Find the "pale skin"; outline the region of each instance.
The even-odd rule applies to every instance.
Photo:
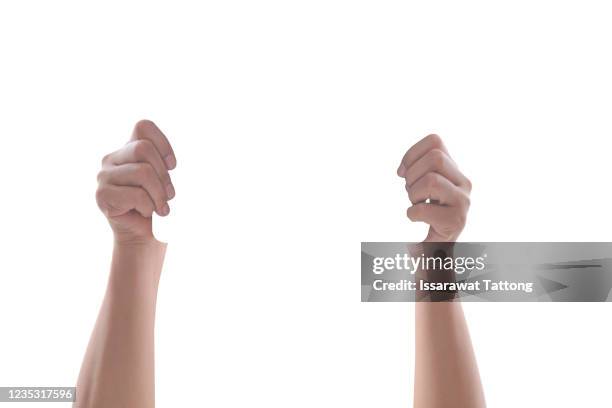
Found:
[[[114,248],[109,279],[103,303],[86,352],[77,384],[77,399],[73,407],[81,408],[100,407],[155,407],[154,371],[154,327],[157,290],[167,244],[156,241],[152,231],[152,213],[167,217],[170,211],[168,203],[175,195],[169,172],[176,167],[176,157],[165,135],[151,121],[140,121],[136,125],[131,139],[124,147],[104,157],[98,178],[97,203],[108,220],[114,234]],[[467,327],[460,303],[452,301],[438,303],[418,302],[416,306],[416,369],[414,406],[418,408],[461,407],[485,407],[484,397]],[[464,227],[469,204],[470,182],[458,169],[438,136],[430,135],[413,146],[405,155],[398,169],[398,175],[406,179],[406,187],[412,204],[407,213],[410,220],[428,223],[430,227],[426,242],[454,242]]]
[[[478,369],[462,307],[460,301],[452,300],[443,302],[417,302],[415,319],[416,347],[414,408],[478,408],[486,406]],[[411,204],[407,211],[408,218],[412,221],[428,223],[430,227],[425,242],[430,243],[452,242],[456,241],[465,225],[470,202],[471,183],[459,170],[438,135],[429,135],[410,148],[402,159],[396,174],[405,179],[406,187]]]
[[[176,167],[176,157],[167,138],[152,121],[143,120],[136,124],[130,141],[120,149],[104,157],[101,170],[98,175],[97,204],[108,220],[113,232],[114,246],[110,273],[105,295],[83,362],[77,383],[77,398],[73,406],[78,408],[111,407],[150,408],[155,406],[154,371],[154,327],[157,290],[167,245],[155,239],[152,232],[152,217],[154,212],[161,216],[166,216],[171,212],[168,203],[176,195],[168,172]]]

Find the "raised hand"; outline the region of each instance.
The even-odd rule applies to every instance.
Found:
[[[148,120],[142,120],[136,123],[130,141],[120,149],[105,156],[102,161],[102,168],[98,175],[98,188],[95,196],[98,205],[107,218],[114,232],[115,238],[118,242],[145,242],[154,238],[152,231],[152,216],[154,212],[161,216],[168,216],[170,209],[168,203],[176,194],[168,171],[176,168],[176,157],[167,138],[154,123]]]
[[[397,171],[398,176],[403,177],[406,182],[406,189],[412,205],[407,211],[408,218],[412,221],[424,222],[430,225],[430,229],[425,241],[430,242],[455,242],[465,225],[470,202],[471,182],[459,170],[456,164],[451,158],[439,135],[431,134],[421,140],[411,147],[404,155]]]

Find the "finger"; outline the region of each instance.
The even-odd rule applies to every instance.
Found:
[[[431,204],[436,203],[443,205],[452,205],[457,204],[461,196],[459,189],[447,179],[438,173],[432,172],[426,174],[416,181],[412,186],[406,185],[410,201],[414,204],[424,202],[427,200],[432,200]]]
[[[397,174],[401,177],[403,177],[406,170],[415,162],[431,149],[438,149],[443,151],[448,154],[448,153],[439,135],[434,134],[430,134],[411,147],[404,155],[397,171]]]
[[[151,217],[154,210],[155,206],[148,193],[143,189],[139,187],[121,186],[106,184],[97,189],[96,196],[96,200],[100,209],[104,212],[107,217],[116,217],[127,213],[132,210],[136,211],[146,218]]]
[[[436,172],[445,177],[457,186],[467,186],[467,178],[460,172],[455,163],[444,151],[435,148],[430,150],[412,164],[405,172],[404,176],[408,185],[412,185],[414,183],[426,174],[430,172]]]
[[[99,174],[99,181],[103,184],[109,184],[123,186],[142,187],[149,195],[155,206],[156,211],[159,215],[164,216],[168,214],[169,208],[167,205],[167,194],[153,167],[147,163],[128,163],[103,169]]]
[[[407,209],[407,216],[411,221],[420,222],[424,222],[428,224],[442,237],[449,238],[454,234],[462,230],[465,225],[466,217],[466,212],[453,207],[437,205],[436,204],[418,203]]]
[[[134,128],[131,140],[148,140],[153,143],[153,144],[166,164],[166,168],[170,170],[176,168],[176,158],[172,148],[167,138],[153,122],[149,120],[142,120],[137,122]]]
[[[175,192],[168,170],[165,163],[150,140],[143,139],[130,142],[120,149],[106,156],[103,160],[104,164],[108,163],[114,165],[121,165],[131,163],[147,163],[151,165],[155,171],[162,184],[166,190],[167,199],[173,199]]]

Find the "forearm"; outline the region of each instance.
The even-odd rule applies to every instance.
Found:
[[[416,352],[415,399],[414,404],[415,408],[432,408],[461,407],[477,408],[485,406],[484,398],[477,365],[461,303],[454,292],[429,292],[419,294],[419,300],[415,305]],[[419,248],[428,257],[440,258],[453,257],[455,244],[447,242],[430,242],[422,243]],[[425,280],[431,282],[456,282],[456,273],[451,270],[432,269],[417,271],[417,280]]]
[[[416,303],[416,358],[414,408],[443,408],[447,407],[460,408],[464,407],[477,408],[486,406],[483,393],[476,361],[460,301],[432,302],[425,301]]]
[[[149,408],[154,406],[154,326],[157,289],[166,248],[164,244],[153,239],[149,242],[137,244],[115,243],[110,275],[104,300],[86,353],[77,384],[77,401],[74,406],[80,408],[99,407],[145,407]]]

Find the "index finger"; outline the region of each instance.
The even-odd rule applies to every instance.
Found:
[[[407,169],[415,162],[423,156],[429,151],[435,148],[444,151],[448,156],[448,152],[441,139],[437,134],[430,134],[412,146],[404,155],[397,171],[397,174],[401,177],[403,177]]]
[[[149,140],[155,147],[164,161],[169,170],[176,168],[176,158],[173,149],[165,135],[161,131],[151,120],[141,120],[136,123],[134,128],[131,140]]]

